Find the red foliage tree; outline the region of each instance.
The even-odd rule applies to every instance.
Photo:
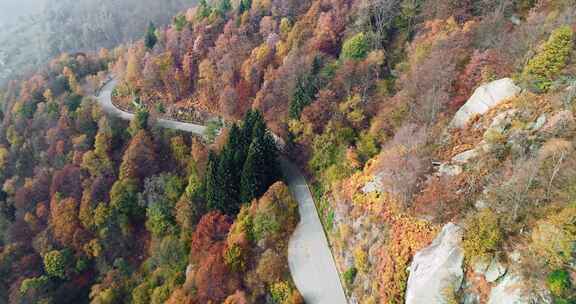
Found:
[[[127,149],[124,154],[122,163],[120,169],[120,179],[133,178],[141,179],[156,172],[157,163],[156,162],[157,155],[156,154],[154,145],[149,135],[144,130],[140,130],[132,139]]]
[[[493,50],[487,50],[483,52],[475,50],[464,70],[459,75],[455,85],[455,94],[450,103],[451,110],[456,110],[465,103],[472,93],[475,87],[479,86],[482,82],[494,77],[498,78],[511,72],[507,67],[503,59]]]
[[[48,201],[50,197],[50,190],[51,178],[50,173],[44,170],[40,170],[36,175],[33,180],[17,190],[15,194],[15,207],[20,210],[27,211],[34,209],[36,204],[42,201]]]
[[[214,253],[212,249],[213,247],[218,248],[223,245],[231,225],[232,221],[229,217],[216,211],[214,211],[204,215],[199,222],[192,236],[191,243],[191,261],[196,262],[202,261],[204,257],[211,254],[210,252]]]
[[[54,236],[62,245],[78,247],[73,245],[81,245],[79,244],[75,244],[75,234],[81,229],[78,217],[78,211],[79,207],[77,201],[73,198],[60,199],[57,195],[50,201],[50,212],[51,210],[50,222]],[[81,242],[84,238],[77,236],[76,239]]]
[[[52,183],[50,187],[50,196],[54,196],[54,194],[58,192],[67,197],[72,197],[77,200],[80,200],[82,193],[82,185],[81,172],[80,168],[74,165],[67,165],[61,170],[56,171],[52,180]]]
[[[223,252],[225,246],[223,242],[219,242],[215,245],[212,245],[200,263],[195,278],[195,283],[197,290],[196,300],[200,303],[210,303],[211,300],[214,303],[222,303],[225,298],[240,287],[240,283],[237,274],[231,272],[229,268],[226,264],[223,258]]]

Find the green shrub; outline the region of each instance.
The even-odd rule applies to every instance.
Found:
[[[232,271],[239,272],[244,271],[246,267],[245,256],[242,248],[238,244],[234,244],[225,251],[224,256],[225,263],[229,266]]]
[[[28,290],[37,290],[41,289],[46,286],[49,282],[49,278],[46,276],[39,276],[41,277],[37,277],[25,279],[22,282],[19,290],[21,294],[26,294]]]
[[[554,296],[560,297],[564,296],[571,288],[570,274],[566,270],[562,269],[558,269],[549,274],[547,280],[547,284],[550,291]]]
[[[539,51],[533,58],[529,60],[523,71],[523,79],[534,86],[538,91],[547,91],[551,86],[553,81],[565,66],[569,58],[573,42],[573,30],[568,26],[563,26],[552,32],[548,40],[541,46]]]
[[[360,60],[364,59],[367,55],[369,50],[369,44],[367,36],[361,32],[346,40],[343,45],[342,49],[341,58],[345,60],[351,59],[356,60]]]
[[[370,159],[376,155],[379,151],[379,146],[376,140],[375,136],[367,132],[363,131],[360,135],[356,143],[357,149],[360,159],[364,162]]]
[[[182,14],[181,14],[174,17],[173,22],[174,28],[179,32],[183,30],[184,28],[188,23],[187,19],[186,21],[186,16]]]
[[[345,271],[343,275],[344,281],[346,285],[348,288],[352,285],[357,274],[357,269],[354,267],[352,267]]]
[[[576,242],[576,229],[574,223],[576,220],[576,204],[573,204],[563,209],[559,212],[555,212],[537,223],[533,229],[531,237],[532,241],[530,248],[538,256],[549,265],[553,267],[561,268],[573,261],[574,245]]]
[[[254,238],[258,241],[268,236],[268,235],[272,235],[278,232],[281,228],[277,220],[273,215],[266,212],[260,212],[254,217],[253,226],[253,230]]]
[[[272,299],[274,303],[279,304],[287,303],[288,298],[289,298],[292,293],[292,288],[288,282],[283,281],[272,284],[270,287],[270,292]]]
[[[61,251],[55,250],[47,253],[43,258],[45,270],[49,276],[58,278],[63,279],[67,278],[66,272],[67,264],[67,259],[65,255]]]
[[[208,142],[213,142],[220,132],[220,128],[221,129],[223,125],[222,124],[219,120],[212,120],[207,123],[206,128],[204,132],[204,134]]]
[[[465,225],[465,233],[463,243],[466,258],[485,257],[495,253],[500,247],[502,240],[502,234],[498,218],[492,211],[486,209],[467,218]]]

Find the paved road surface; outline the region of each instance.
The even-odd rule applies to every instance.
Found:
[[[289,188],[299,205],[300,221],[289,242],[288,255],[289,266],[294,282],[304,298],[306,303],[347,304],[346,298],[338,274],[333,257],[311,194],[305,179],[296,166],[282,157],[281,162],[282,170]]]
[[[291,274],[298,289],[304,298],[307,304],[347,304],[346,299],[331,252],[309,189],[305,179],[296,166],[283,157],[281,161],[282,170],[289,188],[299,205],[299,211],[301,219],[289,242],[288,257]],[[116,108],[111,101],[111,93],[118,81],[112,80],[102,88],[97,98],[98,102],[106,113],[127,120],[132,119],[134,115]],[[203,135],[205,127],[200,125],[161,119],[156,123],[163,127],[181,130],[197,134]]]
[[[117,108],[112,104],[111,99],[111,95],[113,88],[117,85],[117,80],[113,79],[106,84],[101,90],[97,98],[98,102],[106,113],[119,117],[126,120],[131,120],[135,115],[121,110]],[[197,134],[203,135],[206,127],[199,125],[187,123],[164,119],[158,119],[157,124],[162,127],[173,129],[177,129]]]

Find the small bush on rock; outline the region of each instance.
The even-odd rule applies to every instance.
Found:
[[[527,64],[524,69],[523,74],[524,80],[533,85],[538,91],[547,91],[551,86],[553,81],[561,70],[564,68],[569,58],[573,42],[573,30],[568,26],[563,26],[552,32],[547,42],[542,45],[539,51]]]
[[[502,241],[502,234],[497,215],[488,209],[485,209],[476,214],[468,217],[465,224],[465,233],[463,243],[466,258],[485,257],[495,253],[499,248]]]

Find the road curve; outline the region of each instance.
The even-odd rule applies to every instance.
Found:
[[[309,188],[304,177],[294,164],[283,157],[280,160],[284,176],[289,189],[299,205],[300,221],[289,241],[288,256],[289,267],[294,282],[307,304],[347,304],[347,302],[334,260]],[[105,113],[130,121],[135,115],[116,108],[112,103],[111,98],[112,89],[116,86],[117,82],[114,78],[102,88],[96,98]],[[163,119],[158,119],[157,124],[162,127],[181,130],[199,135],[203,135],[206,128],[200,125]]]
[[[98,102],[101,106],[104,111],[109,114],[120,118],[126,120],[131,120],[134,116],[134,114],[124,111],[114,106],[111,100],[112,91],[117,84],[117,79],[113,79],[104,85],[99,92],[99,94],[96,98]],[[180,122],[172,120],[162,119],[157,119],[157,125],[165,128],[176,129],[196,134],[203,135],[206,128],[205,126],[190,123]]]

